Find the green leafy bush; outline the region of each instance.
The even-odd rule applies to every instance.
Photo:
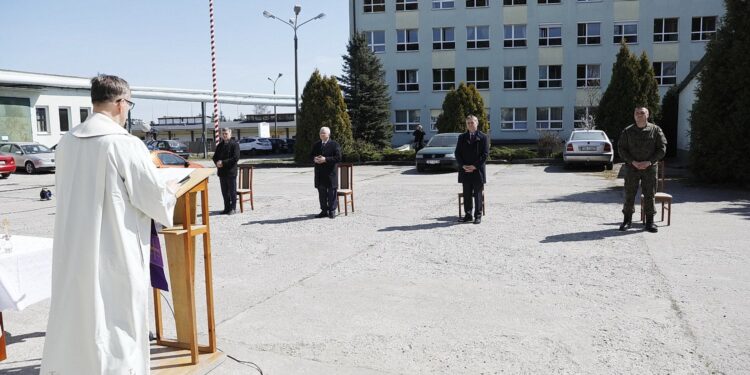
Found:
[[[390,148],[386,148],[382,150],[382,160],[387,161],[415,161],[416,150],[401,151],[394,149]]]

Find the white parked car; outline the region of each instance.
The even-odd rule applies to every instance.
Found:
[[[603,165],[610,171],[613,167],[613,151],[612,144],[604,131],[598,130],[574,130],[566,143],[563,153],[564,164],[567,166],[574,164],[598,164]]]
[[[254,155],[261,151],[265,153],[270,153],[273,148],[272,143],[268,139],[264,138],[243,138],[239,140],[240,153],[243,154],[248,153]]]
[[[44,170],[51,171],[55,171],[55,153],[47,147],[38,143],[32,142],[6,142],[0,144],[0,153],[13,156],[14,157],[17,168],[23,168],[29,174]]]

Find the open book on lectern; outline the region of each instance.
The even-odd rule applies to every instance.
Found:
[[[178,198],[202,181],[212,175],[216,173],[215,168],[161,168],[157,170],[158,174],[163,181],[177,180],[180,185],[176,195]]]

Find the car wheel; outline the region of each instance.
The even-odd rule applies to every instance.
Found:
[[[613,168],[613,164],[614,163],[610,162],[606,164],[605,167],[606,170],[612,170]]]
[[[34,173],[36,168],[35,167],[31,161],[27,161],[25,164],[25,169],[26,173],[31,174],[33,174]]]
[[[9,177],[10,175],[10,173],[4,173],[6,174],[1,174],[0,177],[0,179],[5,179]]]
[[[253,148],[250,151],[250,155],[253,156],[257,154],[257,150]]]
[[[424,165],[417,164],[416,167],[417,171],[420,172],[424,172],[426,168]]]

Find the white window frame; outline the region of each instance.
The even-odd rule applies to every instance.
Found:
[[[397,35],[397,52],[414,52],[419,51],[419,44],[418,29],[396,29]],[[411,41],[410,37],[412,35],[414,35],[416,39]],[[398,42],[403,34],[403,42]]]
[[[401,70],[397,70],[397,92],[418,92],[419,88],[418,69],[405,69]]]
[[[524,107],[507,107],[505,108],[501,108],[501,123],[500,127],[501,131],[528,131],[528,109]],[[509,112],[510,110],[512,115],[510,120],[507,120],[505,115]],[[519,119],[523,116],[523,120]]]
[[[602,32],[601,26],[601,22],[595,21],[589,22],[577,22],[577,45],[601,45]],[[599,29],[599,34],[588,34],[592,31],[588,28],[594,25],[598,25]],[[581,35],[580,27],[585,24],[585,34]]]
[[[512,6],[523,5],[527,5],[527,0],[503,0],[503,6]]]
[[[526,66],[504,66],[504,77],[503,86],[505,90],[514,90],[527,89],[527,85],[528,87],[526,76],[527,78]]]
[[[413,132],[417,127],[420,123],[420,119],[421,115],[419,109],[406,109],[404,110],[395,110],[394,132],[400,133],[405,132]],[[406,116],[406,122],[398,122],[398,112],[405,112]],[[415,119],[411,117],[417,117]]]
[[[374,13],[385,12],[385,0],[363,0],[363,12],[366,13]]]
[[[71,130],[72,126],[72,114],[71,107],[65,106],[59,106],[58,109],[58,126],[59,130],[61,133],[65,133]],[[62,117],[60,113],[63,110],[67,110],[67,117],[66,115],[68,127],[67,130],[63,130],[62,127]]]
[[[539,65],[539,76],[538,89],[562,89],[562,65]],[[558,77],[551,78],[551,73],[553,67],[559,68]]]
[[[466,8],[478,8],[489,7],[489,0],[466,0]],[[483,5],[476,5],[479,3],[483,3]]]
[[[536,107],[536,129],[548,131],[549,130],[555,131],[556,130],[563,130],[563,107]],[[539,116],[541,112],[543,115]]]
[[[577,64],[576,71],[577,76],[576,81],[576,88],[600,87],[601,83],[601,64]],[[584,68],[584,77],[579,77],[578,73],[581,66],[585,67]],[[591,74],[595,71],[592,68],[596,67],[597,75]],[[583,81],[583,85],[581,85],[581,81]]]
[[[395,7],[396,11],[413,11],[418,10],[419,0],[396,0],[395,3]]]
[[[36,128],[38,134],[49,134],[50,132],[49,110],[49,106],[35,106],[35,110]],[[40,130],[40,124],[38,110],[41,109],[44,111],[44,128]]]
[[[454,9],[455,7],[455,0],[433,0],[432,3],[432,10],[449,9]]]
[[[585,128],[585,123],[580,117],[576,117],[583,110],[583,116],[593,119],[594,114],[596,110],[596,107],[590,106],[574,106],[574,129],[581,129]]]
[[[385,34],[385,30],[370,30],[362,32],[366,35],[365,36],[368,47],[373,53],[377,54],[386,52]],[[377,43],[376,45],[375,41],[375,33],[381,33],[383,40],[383,44]]]
[[[490,42],[489,35],[490,33],[488,25],[480,25],[476,26],[466,26],[467,44],[467,49],[485,49],[490,48]],[[485,31],[486,38],[479,38],[480,30]]]
[[[506,24],[503,28],[504,36],[504,48],[527,48],[527,24]],[[510,37],[508,37],[508,30],[510,30]],[[522,31],[522,36],[517,35]]]
[[[455,50],[455,27],[438,27],[433,29],[433,50]],[[451,30],[453,36],[452,40],[446,40],[446,31]],[[436,40],[435,35],[436,31],[440,34],[438,35],[440,39]]]
[[[455,68],[433,68],[433,80],[432,91],[448,91],[455,88]],[[449,71],[453,71],[453,80],[449,81],[445,80],[445,75]],[[435,80],[436,73],[440,76],[438,81]]]
[[[705,41],[711,40],[716,34],[718,26],[719,21],[717,16],[699,16],[697,17],[692,17],[691,22],[691,40],[696,42]],[[705,22],[706,19],[713,19],[714,26],[713,30],[709,31],[704,30]],[[700,29],[696,32],[693,28],[696,19],[700,19]]]
[[[85,110],[87,113],[86,119],[91,116],[92,112],[92,108],[90,107],[80,107],[79,110],[79,123],[81,123],[85,121],[85,119],[81,117],[81,112]]]
[[[617,22],[614,24],[613,35],[613,44],[619,44],[624,37],[626,44],[638,44],[638,21],[624,21],[622,22]],[[628,26],[635,26],[635,33],[629,33],[625,31]]]
[[[679,42],[679,17],[667,17],[665,18],[658,18],[654,19],[654,28],[653,43],[674,43]],[[673,20],[676,22],[675,27],[676,27],[675,31],[667,31],[667,21],[670,21]],[[657,31],[657,22],[661,22],[661,27]],[[673,37],[673,40],[670,39]]]
[[[562,46],[562,24],[540,24],[539,27],[539,38],[538,43],[539,47],[553,47]],[[550,29],[559,29],[559,36],[550,36]]]
[[[430,109],[430,130],[434,132],[437,132],[438,130],[436,126],[437,121],[439,116],[443,113],[442,109]]]
[[[466,67],[466,81],[467,85],[473,85],[478,90],[488,90],[490,84],[489,67]],[[478,80],[477,76],[480,70],[480,69],[487,72],[487,80]],[[474,80],[469,79],[470,70],[473,71],[474,76]]]
[[[557,4],[561,4],[561,0],[539,0],[536,2],[540,5],[548,5]]]
[[[653,61],[653,66],[655,77],[657,81],[660,86],[671,86],[677,84],[677,61]],[[664,73],[669,71],[667,64],[670,64],[672,68],[671,74],[667,75]]]

